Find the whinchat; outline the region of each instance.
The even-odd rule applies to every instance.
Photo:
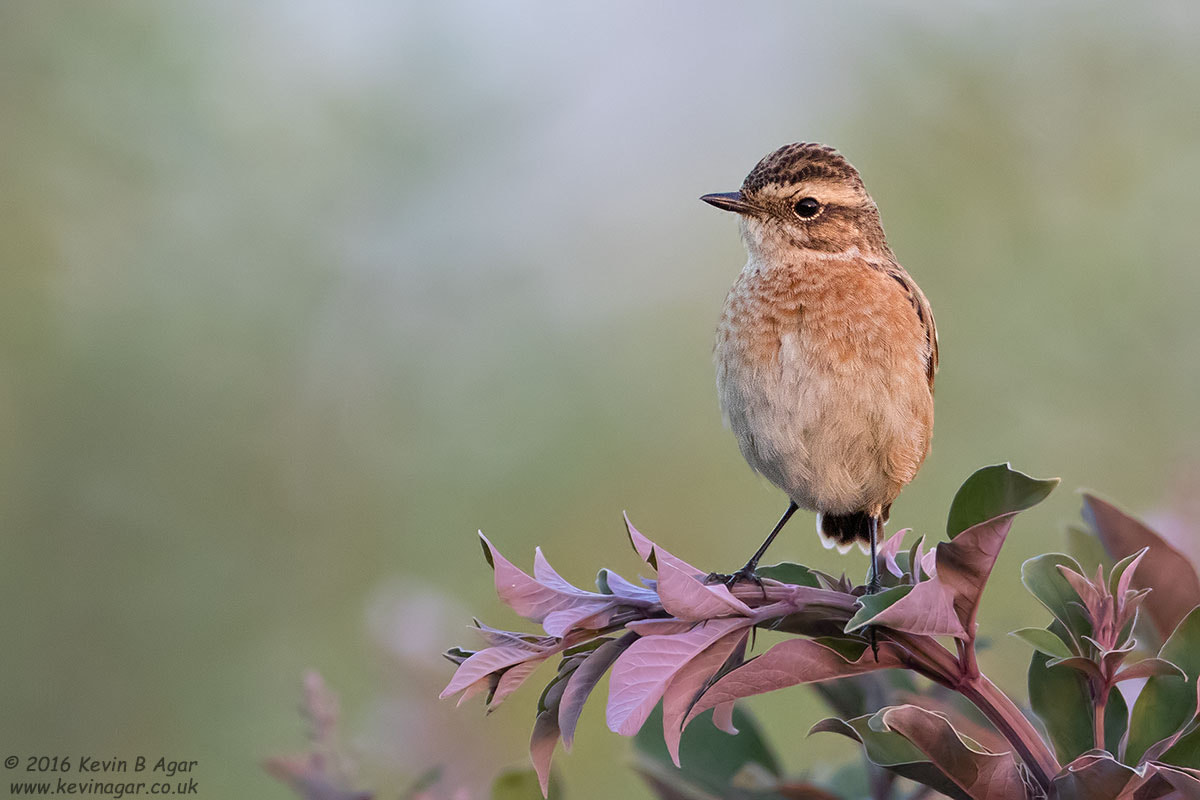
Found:
[[[738,214],[748,260],[726,298],[717,333],[715,352],[718,391],[723,414],[750,466],[788,494],[792,503],[748,564],[730,579],[753,578],[759,558],[798,507],[817,512],[818,533],[825,545],[845,552],[855,543],[872,554],[869,592],[879,589],[876,544],[893,502],[918,471],[930,448],[934,413],[933,390],[939,355],[935,322],[925,295],[898,261],[887,243],[877,207],[856,169],[834,149],[819,144],[797,143],[782,147],[759,161],[737,192],[703,195],[704,202]]]

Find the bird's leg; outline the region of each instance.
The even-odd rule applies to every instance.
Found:
[[[877,544],[880,518],[873,514],[869,518],[870,548],[870,565],[868,582],[866,590],[866,594],[874,594],[880,592],[881,584],[878,567]],[[871,648],[876,662],[878,662],[878,648],[877,633],[874,626],[868,626],[867,633]]]
[[[871,559],[867,589],[867,594],[874,594],[879,592],[881,588],[881,581],[878,569],[878,558],[877,551],[878,545],[879,517],[872,515],[869,519],[870,543],[870,559]]]
[[[706,583],[723,583],[731,587],[738,582],[744,580],[753,582],[762,587],[762,582],[756,572],[757,565],[770,545],[798,508],[796,502],[791,502],[785,512],[762,544],[742,569],[729,575],[717,573],[710,573],[706,578]]]

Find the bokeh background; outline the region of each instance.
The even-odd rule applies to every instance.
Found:
[[[1195,465],[1199,434],[1200,12],[1192,1],[1149,3],[718,4],[212,1],[208,2],[3,3],[0,13],[0,747],[5,753],[197,758],[201,797],[287,798],[257,761],[304,745],[297,709],[302,671],[315,666],[342,696],[346,742],[369,779],[392,792],[436,762],[466,786],[523,759],[538,686],[527,687],[492,716],[432,699],[451,670],[437,653],[463,642],[471,614],[505,627],[516,621],[496,600],[473,532],[482,527],[513,560],[527,566],[537,543],[566,576],[586,586],[599,565],[636,575],[619,514],[690,561],[720,569],[739,565],[786,504],[782,495],[749,472],[719,420],[710,357],[715,318],[744,257],[733,220],[696,200],[701,193],[733,189],[762,154],[800,138],[836,144],[860,169],[880,206],[893,248],[930,297],[941,329],[942,362],[933,455],[895,507],[892,524],[939,536],[954,489],[975,467],[1000,461],[1065,482],[1054,498],[1018,521],[987,594],[981,623],[995,638],[983,666],[1019,693],[1028,652],[1003,632],[1044,619],[1018,585],[1021,559],[1060,546],[1062,525],[1078,517],[1077,486],[1093,487],[1140,513],[1160,508]],[[627,769],[628,743],[605,730],[601,704],[586,711],[574,754],[556,761],[572,797],[649,796]],[[817,767],[845,752],[840,739],[801,736],[819,712],[803,690],[753,700],[790,768]],[[807,516],[794,523],[772,555],[858,574],[866,565],[822,551]]]

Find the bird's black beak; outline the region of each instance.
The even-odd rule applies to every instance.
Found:
[[[753,213],[757,209],[748,202],[740,191],[733,192],[708,194],[701,197],[702,201],[721,209],[741,214]]]

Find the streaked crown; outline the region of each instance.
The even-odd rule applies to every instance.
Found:
[[[847,184],[866,192],[858,171],[839,153],[832,147],[815,143],[799,142],[784,146],[762,158],[742,183],[742,193],[748,196],[757,193],[769,185],[774,184],[784,187],[812,180],[819,180]]]

